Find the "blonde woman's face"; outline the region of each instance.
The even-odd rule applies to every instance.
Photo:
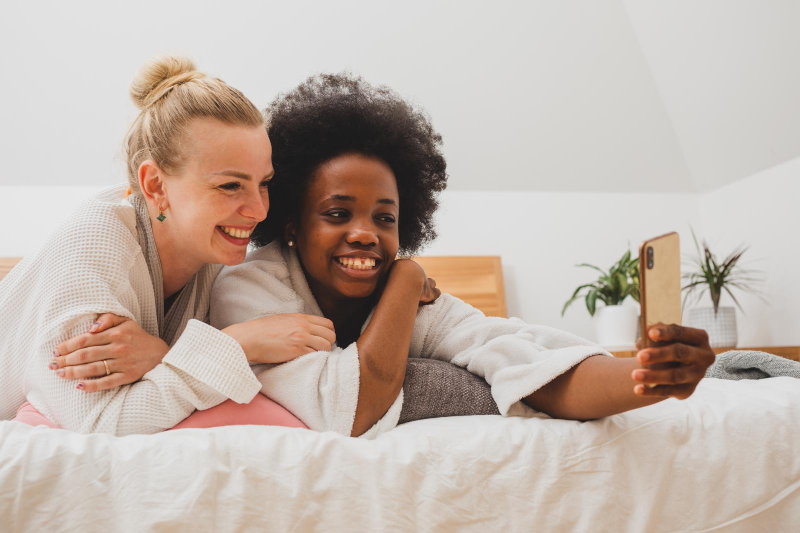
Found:
[[[184,260],[196,264],[210,263],[231,265],[241,263],[245,258],[250,235],[257,224],[266,218],[269,205],[267,184],[274,174],[271,159],[271,146],[264,126],[257,127],[229,125],[212,119],[196,119],[190,123],[184,136],[181,171],[166,181],[169,217],[164,223],[169,226],[170,240],[180,247]]]

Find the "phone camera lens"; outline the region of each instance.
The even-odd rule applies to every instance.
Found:
[[[654,251],[652,247],[648,247],[646,252],[647,256],[647,268],[651,270],[654,266]]]

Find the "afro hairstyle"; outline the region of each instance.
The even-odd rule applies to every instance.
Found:
[[[399,196],[398,232],[401,253],[412,254],[436,237],[433,215],[438,206],[437,195],[447,186],[446,162],[440,150],[442,138],[433,128],[427,115],[404,100],[387,87],[370,85],[359,77],[342,73],[312,76],[290,92],[281,95],[266,108],[268,134],[272,144],[275,175],[270,184],[270,209],[266,220],[259,224],[251,236],[254,245],[263,246],[275,240],[284,241],[284,231],[289,222],[298,218],[307,189],[318,167],[338,155],[356,153],[378,158],[387,164],[395,175]]]

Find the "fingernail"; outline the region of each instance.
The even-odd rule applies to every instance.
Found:
[[[646,352],[639,354],[639,358],[640,362],[644,363],[649,361],[651,358],[650,354]]]
[[[100,327],[100,323],[98,322],[94,322],[90,328],[89,332],[94,333]]]
[[[638,381],[642,380],[645,376],[645,372],[642,370],[637,370],[633,372],[633,378]]]
[[[82,390],[84,389],[84,383],[78,383],[76,387],[77,389]]]
[[[53,361],[48,365],[50,369],[54,370],[58,368],[58,365],[56,361]]]
[[[640,395],[644,393],[644,386],[642,385],[637,385],[634,387],[634,391],[636,394],[640,394]]]
[[[56,349],[54,349],[53,352],[53,356],[56,357],[60,355],[59,351]]]
[[[59,369],[54,372],[60,377],[64,377],[65,371],[64,369]]]

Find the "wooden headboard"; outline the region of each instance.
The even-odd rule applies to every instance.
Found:
[[[425,269],[427,276],[436,280],[437,287],[469,303],[489,316],[507,317],[501,260],[499,256],[441,256],[437,257],[417,257],[413,258]],[[0,280],[17,264],[22,258],[0,258]]]
[[[0,257],[0,280],[23,258],[19,257],[7,258]]]
[[[501,258],[497,256],[430,256],[432,257],[413,257],[424,269],[427,275],[435,280],[438,288],[459,298],[479,309],[488,316],[507,317],[507,313],[502,270]]]

